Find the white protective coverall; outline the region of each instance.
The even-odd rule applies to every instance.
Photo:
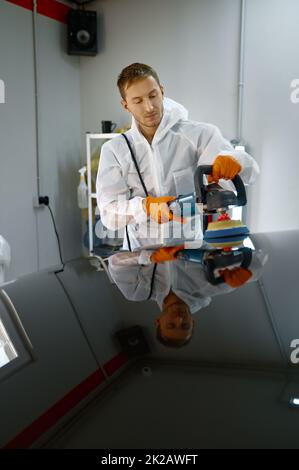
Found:
[[[148,193],[153,197],[166,196],[175,196],[191,193],[194,189],[194,172],[199,164],[212,164],[218,155],[229,155],[234,157],[240,164],[242,168],[240,175],[246,185],[254,182],[259,170],[258,166],[254,159],[247,153],[233,148],[229,141],[224,138],[218,128],[212,124],[188,120],[188,112],[183,106],[168,98],[164,98],[163,103],[164,110],[162,119],[150,145],[139,129],[132,115],[132,128],[125,133],[130,142]],[[150,238],[148,228],[148,218],[142,206],[142,201],[145,196],[144,190],[141,184],[128,147],[124,137],[120,135],[106,142],[102,147],[96,185],[97,201],[103,225],[111,230],[118,230],[128,225],[128,232],[132,249],[154,245],[158,232],[151,232],[155,235]],[[151,220],[151,227],[161,230],[157,223]],[[123,248],[128,249],[127,240],[125,236]],[[178,222],[169,222],[169,224],[178,224]],[[202,238],[202,232],[197,236]],[[220,179],[221,185],[225,181]]]
[[[0,235],[0,284],[4,283],[5,279],[4,274],[4,269],[5,267],[9,267],[11,260],[11,253],[10,246],[6,240],[5,238]]]
[[[175,260],[177,261],[166,262],[158,264],[156,270],[153,285],[152,294],[150,300],[156,301],[162,311],[163,301],[169,292],[170,287],[176,295],[188,305],[191,313],[192,314],[209,305],[212,296],[228,293],[236,290],[225,283],[213,285],[207,281],[206,277],[201,264],[182,260]],[[139,264],[143,257],[143,253],[120,252],[109,257],[109,271],[112,278],[122,293],[128,300],[137,301],[146,301],[150,293],[152,276],[154,264],[146,265]],[[261,250],[257,250],[252,253],[252,260],[249,268],[252,273],[252,275],[248,282],[256,281],[262,274],[263,267],[267,261],[268,255]]]

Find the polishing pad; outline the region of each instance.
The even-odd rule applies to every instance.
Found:
[[[215,239],[221,238],[223,242],[228,241],[224,239],[228,236],[231,241],[231,237],[237,237],[241,235],[248,235],[249,231],[246,225],[244,225],[242,221],[238,220],[220,220],[222,221],[210,222],[208,225],[208,227],[204,234],[204,239],[211,242],[211,239]]]

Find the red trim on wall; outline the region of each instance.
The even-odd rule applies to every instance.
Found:
[[[44,413],[14,438],[5,445],[3,449],[24,449],[29,447],[43,434],[47,431],[78,404],[83,399],[98,386],[105,381],[105,377],[102,371],[98,369],[73,389]],[[120,353],[109,361],[103,366],[108,376],[112,375],[125,364],[128,362],[128,357],[121,353]]]
[[[70,7],[55,0],[37,0],[37,12],[42,15],[61,22],[66,24],[67,22],[68,13],[71,9]],[[33,0],[5,0],[8,2],[33,11]]]

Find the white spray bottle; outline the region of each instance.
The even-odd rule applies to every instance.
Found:
[[[86,166],[85,166],[78,170],[80,174],[80,182],[78,186],[77,192],[78,198],[78,205],[80,209],[86,209],[88,206],[88,189],[85,180]]]

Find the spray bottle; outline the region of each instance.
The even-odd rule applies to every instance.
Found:
[[[78,170],[80,174],[80,182],[78,186],[77,192],[78,198],[78,205],[80,209],[86,209],[88,206],[88,189],[85,180],[86,166],[85,166]]]

